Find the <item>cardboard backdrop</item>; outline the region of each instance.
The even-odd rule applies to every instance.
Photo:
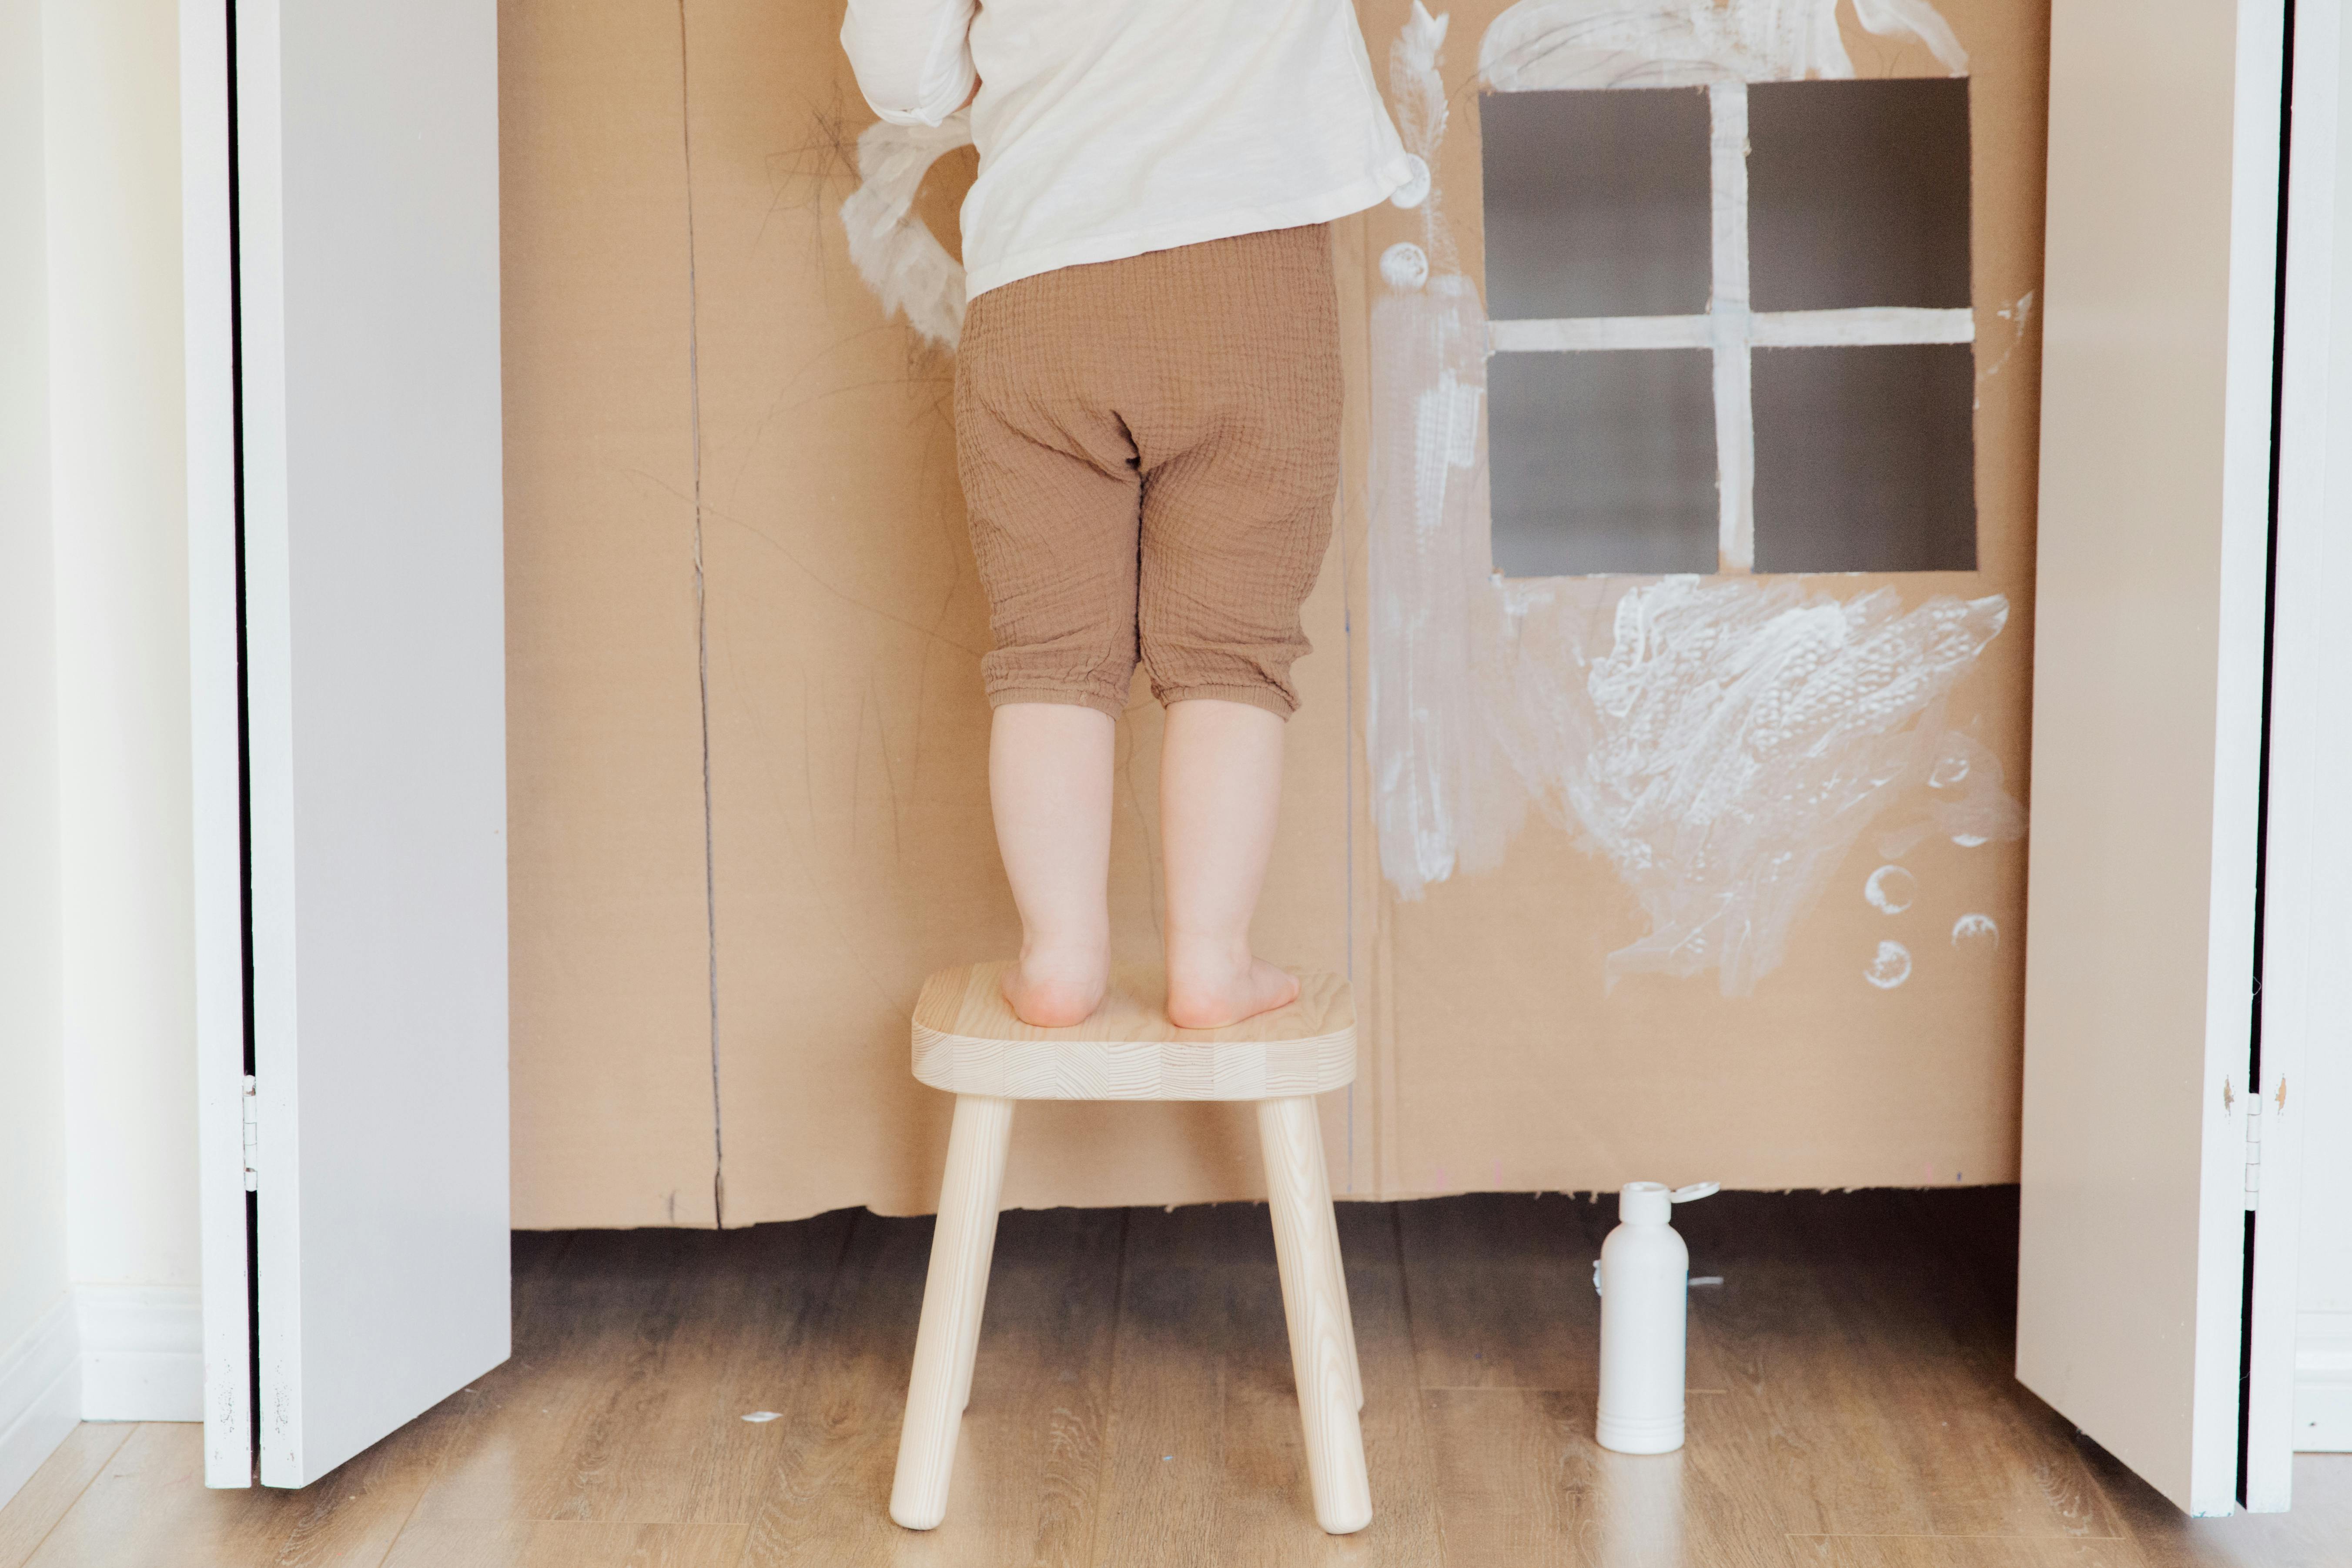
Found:
[[[836,46],[839,0],[505,0],[501,11],[513,921],[514,1223],[521,1226],[751,1224],[853,1205],[919,1213],[934,1203],[950,1104],[908,1075],[908,1008],[929,969],[1013,951],[1018,930],[989,831],[979,658],[988,636],[953,468],[950,355],[889,317],[851,260],[837,209],[857,184],[856,140],[872,121]],[[1356,1196],[1607,1187],[1634,1177],[1779,1188],[2014,1180],[2025,847],[1983,822],[2024,796],[2030,660],[2046,16],[2036,0],[1938,0],[1971,84],[1978,571],[1809,579],[1559,580],[1531,610],[1521,589],[1471,581],[1458,647],[1477,689],[1574,706],[1584,749],[1536,764],[1502,707],[1477,737],[1433,749],[1374,708],[1424,654],[1399,641],[1393,550],[1412,521],[1380,473],[1398,459],[1394,395],[1415,393],[1393,324],[1479,268],[1479,52],[1503,5],[1457,5],[1429,64],[1448,114],[1430,151],[1436,204],[1336,225],[1350,402],[1340,527],[1310,605],[1279,850],[1257,928],[1267,956],[1352,977],[1365,1037],[1359,1083],[1323,1103],[1335,1190]],[[1742,983],[1711,957],[1692,973],[1608,963],[1665,933],[1706,879],[1613,817],[1601,758],[1643,760],[1594,683],[1624,665],[1629,610],[1736,616],[1781,627],[1822,626],[1878,588],[1896,617],[1998,597],[2006,619],[1937,666],[1932,692],[1880,726],[1906,761],[1874,778],[1853,833],[1804,876],[1771,844],[1744,885],[1785,905],[1778,960]],[[1247,1108],[1025,1105],[1005,1194],[1010,1205],[1184,1203],[1262,1194]],[[1121,721],[1113,904],[1121,956],[1156,952],[1158,710],[1146,697]],[[1415,768],[1472,773],[1486,812],[1436,877],[1399,848],[1400,782]],[[1860,76],[1951,74],[1928,42],[1873,35],[1823,0],[1838,54]],[[1363,0],[1365,37],[1386,87],[1412,78],[1410,3]],[[968,147],[933,167],[917,212],[951,248]],[[1482,550],[1483,437],[1472,432],[1454,493]],[[1416,290],[1382,277],[1383,253],[1420,246],[1433,276]]]

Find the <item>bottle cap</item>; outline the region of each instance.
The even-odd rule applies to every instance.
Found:
[[[1672,1199],[1670,1190],[1662,1184],[1652,1182],[1633,1182],[1621,1187],[1619,1217],[1620,1223],[1662,1225],[1670,1221]]]
[[[1620,1222],[1629,1224],[1665,1224],[1670,1222],[1672,1205],[1703,1198],[1719,1190],[1716,1183],[1695,1184],[1677,1189],[1668,1189],[1664,1184],[1652,1182],[1633,1182],[1621,1187]]]

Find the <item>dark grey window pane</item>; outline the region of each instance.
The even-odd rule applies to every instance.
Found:
[[[1758,83],[1748,89],[1751,301],[1758,310],[1788,310],[1868,306],[1964,307],[1970,304],[1969,82],[1965,78]]]
[[[1973,570],[1976,563],[1972,427],[1975,375],[1972,348],[1967,343],[1757,350],[1753,357],[1756,567],[1762,572]]]
[[[1497,92],[1479,98],[1484,176],[1484,232],[1487,311],[1496,319],[1697,313],[1706,310],[1711,289],[1708,105],[1702,89]]]
[[[1490,489],[1494,565],[1507,576],[1712,573],[1717,569],[1717,515],[1711,355],[1702,351],[1499,353],[1488,361]]]

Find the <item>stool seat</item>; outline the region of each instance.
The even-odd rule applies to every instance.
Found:
[[[1139,966],[1116,966],[1104,1004],[1084,1024],[1046,1029],[1018,1020],[1003,997],[1002,984],[1009,961],[940,970],[927,980],[913,1012],[913,1072],[918,1080],[950,1092],[1017,1100],[1252,1100],[1323,1093],[1352,1083],[1356,1070],[1355,1022],[1350,990],[1339,975],[1301,973],[1299,997],[1288,1005],[1220,1029],[1180,1029],[1166,1018],[1164,972]]]
[[[1164,974],[1152,969],[1117,968],[1105,1002],[1087,1022],[1066,1028],[1039,1028],[1016,1019],[1001,995],[1004,962],[941,970],[925,982],[911,1018],[915,1077],[956,1096],[890,1505],[891,1518],[908,1529],[930,1530],[945,1518],[960,1422],[969,1402],[1013,1113],[1019,1100],[1243,1100],[1255,1101],[1310,1489],[1317,1522],[1334,1535],[1362,1530],[1372,1514],[1359,1415],[1364,1395],[1314,1095],[1347,1085],[1355,1078],[1355,1021],[1349,986],[1338,975],[1305,974],[1294,1004],[1223,1029],[1180,1030],[1166,1019]]]

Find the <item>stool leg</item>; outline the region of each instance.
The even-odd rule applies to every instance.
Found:
[[[1352,1321],[1352,1310],[1344,1270],[1344,1257],[1339,1245],[1336,1224],[1336,1204],[1327,1201],[1324,1211],[1328,1236],[1327,1255],[1332,1274],[1332,1289],[1339,1306],[1341,1325],[1345,1341],[1347,1371],[1356,1406],[1360,1412],[1364,1403],[1360,1368]]]
[[[962,1405],[968,1392],[992,1254],[1014,1101],[988,1096],[965,1095],[957,1097],[890,1505],[892,1520],[911,1530],[931,1530],[944,1518]]]
[[[1371,1510],[1360,1423],[1349,1323],[1315,1104],[1311,1098],[1297,1097],[1256,1102],[1292,1357],[1317,1520],[1328,1534],[1349,1534],[1368,1525]]]

